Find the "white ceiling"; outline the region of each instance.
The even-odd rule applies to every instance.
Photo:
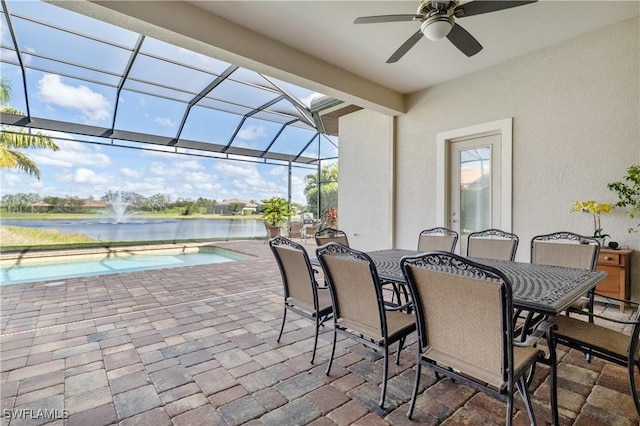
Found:
[[[471,59],[461,53],[447,40],[433,42],[424,38],[396,64],[386,64],[387,58],[408,38],[419,29],[419,22],[406,22],[354,25],[353,20],[360,16],[392,14],[414,14],[419,1],[190,1],[195,6],[201,8],[241,26],[401,93],[411,93],[566,40],[633,17],[640,14],[640,0],[616,1],[575,1],[543,0],[536,3],[492,13],[457,19],[457,23],[471,33],[485,48]]]

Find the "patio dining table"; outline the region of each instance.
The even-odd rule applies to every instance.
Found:
[[[576,300],[590,291],[601,281],[606,278],[606,272],[537,264],[480,258],[470,258],[470,260],[496,268],[503,272],[510,281],[512,286],[512,299],[514,309],[520,309],[540,314],[552,316],[560,314],[564,311]],[[374,262],[380,280],[406,286],[406,281],[401,269],[400,264],[402,257],[422,253],[415,250],[393,249],[366,252]],[[555,368],[551,368],[551,379],[552,383],[550,395],[552,424],[559,425],[559,416],[557,402],[557,372]],[[556,355],[554,350],[550,350],[547,358],[539,361],[554,367],[556,363]],[[314,257],[310,263],[318,265],[318,260]],[[547,331],[552,334],[552,329]]]
[[[513,304],[514,308],[531,311],[545,315],[558,315],[568,308],[574,301],[587,293],[606,277],[606,272],[536,264],[479,258],[469,258],[475,262],[494,267],[502,271],[512,284]],[[420,254],[419,250],[387,249],[367,253],[374,262],[380,279],[399,284],[406,284],[400,265],[400,261],[403,256]]]

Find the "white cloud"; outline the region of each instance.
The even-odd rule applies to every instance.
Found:
[[[132,178],[137,178],[143,176],[140,172],[127,167],[123,167],[125,168],[121,168],[120,171],[124,176]]]
[[[55,137],[67,137],[60,133],[52,132],[47,132],[54,140],[59,149],[58,151],[44,150],[33,150],[28,153],[34,161],[39,165],[44,165],[71,168],[79,165],[90,166],[105,168],[111,166],[112,162],[109,156],[101,152],[98,146],[88,144],[80,142],[56,139]]]
[[[220,162],[215,166],[215,170],[226,176],[233,177],[247,177],[258,173],[253,164],[247,163],[233,164],[229,162]]]
[[[109,184],[115,182],[111,176],[103,174],[97,174],[92,170],[84,168],[78,168],[73,172],[69,172],[58,176],[58,180],[62,182],[72,183],[76,184],[85,185],[85,184],[94,186],[99,185],[104,185]]]
[[[171,120],[170,118],[162,117],[156,117],[153,121],[160,125],[166,127],[171,127],[171,128],[175,127],[175,126]]]
[[[38,94],[43,102],[79,111],[82,115],[85,121],[90,124],[95,124],[108,118],[110,109],[109,103],[103,95],[95,92],[85,85],[81,85],[76,87],[66,84],[62,81],[60,76],[52,74],[45,74],[38,82]]]
[[[261,137],[267,137],[267,133],[264,126],[255,126],[251,125],[244,128],[239,131],[237,135],[240,139],[249,140],[253,140],[257,139]]]

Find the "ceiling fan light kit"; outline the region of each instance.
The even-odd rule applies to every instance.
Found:
[[[454,21],[452,17],[444,16],[438,16],[436,15],[424,21],[421,26],[421,31],[424,35],[424,36],[430,40],[435,41],[443,39],[448,35],[454,25]]]
[[[459,0],[421,0],[416,14],[386,15],[358,17],[353,24],[363,24],[393,22],[421,22],[420,30],[407,39],[388,59],[387,63],[395,63],[406,54],[423,36],[432,41],[441,40],[446,37],[456,48],[469,58],[482,50],[482,45],[469,33],[454,21],[457,19],[494,12],[537,2],[537,0],[476,0],[460,4]]]

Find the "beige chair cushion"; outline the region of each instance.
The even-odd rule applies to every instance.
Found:
[[[419,235],[418,251],[426,251],[437,250],[451,252],[453,243],[455,236],[436,235],[429,234],[424,235]]]
[[[477,238],[469,238],[469,245],[467,249],[468,256],[481,258],[501,260],[511,260],[511,257],[515,240],[507,239]]]
[[[588,244],[533,241],[532,263],[575,268],[591,270],[597,246]]]
[[[630,336],[596,324],[570,317],[560,315],[550,319],[559,327],[554,333],[559,336],[565,336],[569,338],[581,341],[588,342],[589,345],[608,350],[618,355],[623,358],[627,357],[630,343]]]

